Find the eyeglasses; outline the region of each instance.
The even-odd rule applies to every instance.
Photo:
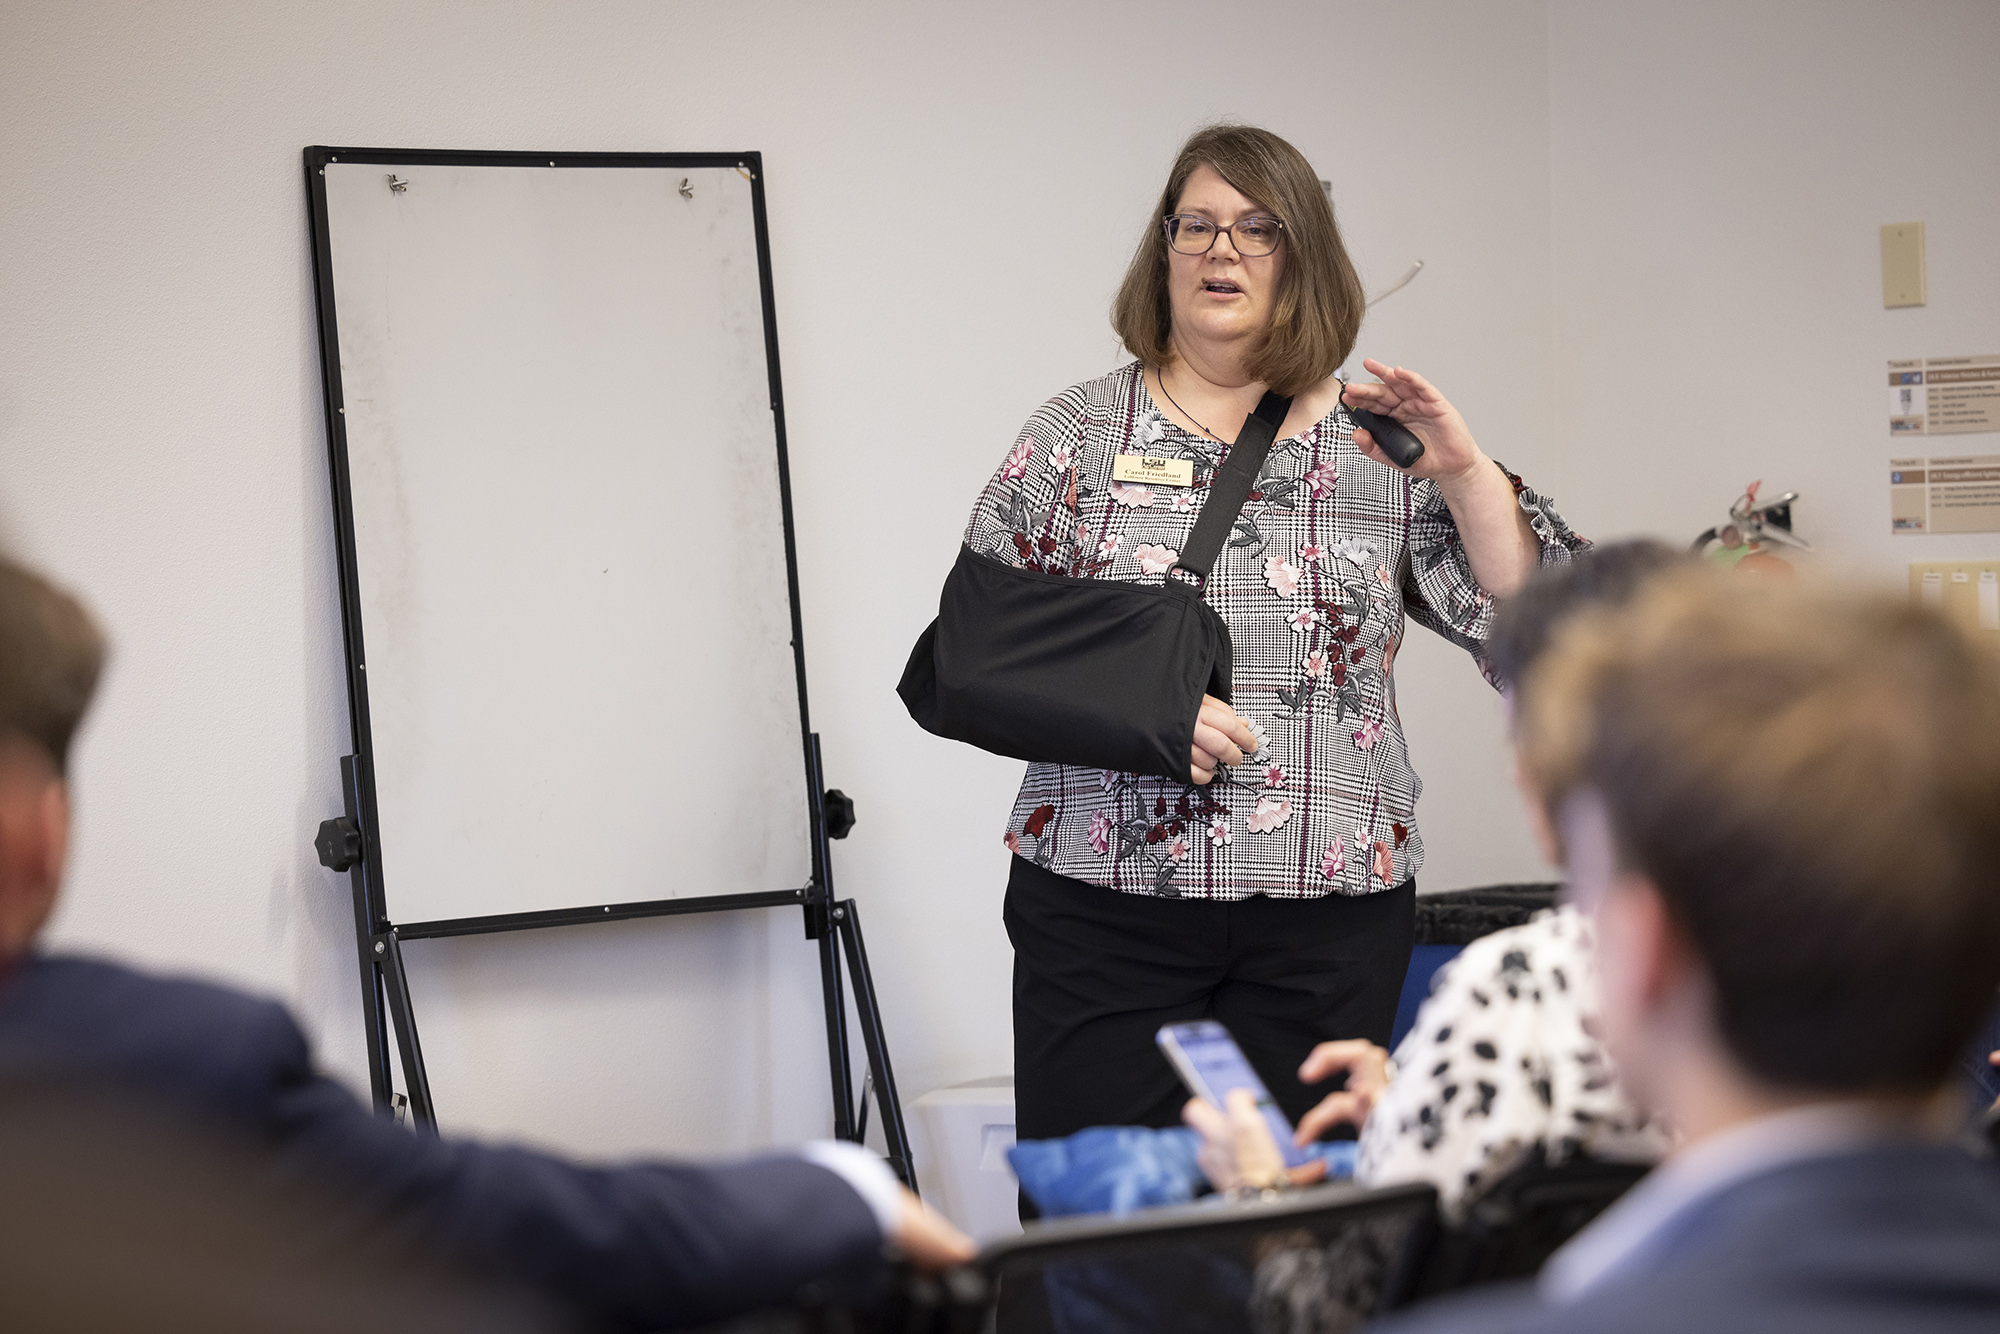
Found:
[[[1279,219],[1265,216],[1254,216],[1240,219],[1230,227],[1219,227],[1211,220],[1200,215],[1174,214],[1163,218],[1163,226],[1168,243],[1176,252],[1187,255],[1203,255],[1210,251],[1220,235],[1228,234],[1236,251],[1244,257],[1258,257],[1271,254],[1278,248],[1284,225]]]

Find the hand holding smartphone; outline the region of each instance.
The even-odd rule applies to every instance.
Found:
[[[1204,1020],[1162,1026],[1156,1041],[1191,1092],[1223,1110],[1227,1094],[1236,1089],[1247,1089],[1253,1096],[1288,1168],[1309,1162],[1309,1155],[1293,1143],[1295,1131],[1225,1027],[1216,1021]]]

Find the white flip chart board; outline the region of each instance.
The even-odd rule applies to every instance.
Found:
[[[801,709],[751,177],[740,167],[333,163],[324,166],[328,247],[352,528],[350,679],[365,683],[364,746],[372,762],[382,895],[394,921],[413,922],[804,887],[812,874]]]

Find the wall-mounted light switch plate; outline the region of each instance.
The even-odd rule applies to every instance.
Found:
[[[1927,303],[1924,222],[1916,221],[1882,225],[1881,232],[1883,299],[1886,308],[1917,307]]]

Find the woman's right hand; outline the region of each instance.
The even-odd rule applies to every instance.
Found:
[[[1310,1144],[1331,1128],[1344,1124],[1362,1127],[1374,1105],[1390,1082],[1387,1050],[1362,1038],[1324,1042],[1315,1047],[1298,1072],[1301,1083],[1316,1083],[1343,1072],[1347,1077],[1345,1089],[1331,1094],[1302,1117],[1297,1128],[1296,1141],[1299,1146]]]
[[[1258,744],[1247,723],[1225,702],[1211,695],[1204,695],[1193,735],[1191,774],[1192,782],[1203,786],[1212,780],[1219,765],[1239,765],[1247,754],[1256,752]]]

